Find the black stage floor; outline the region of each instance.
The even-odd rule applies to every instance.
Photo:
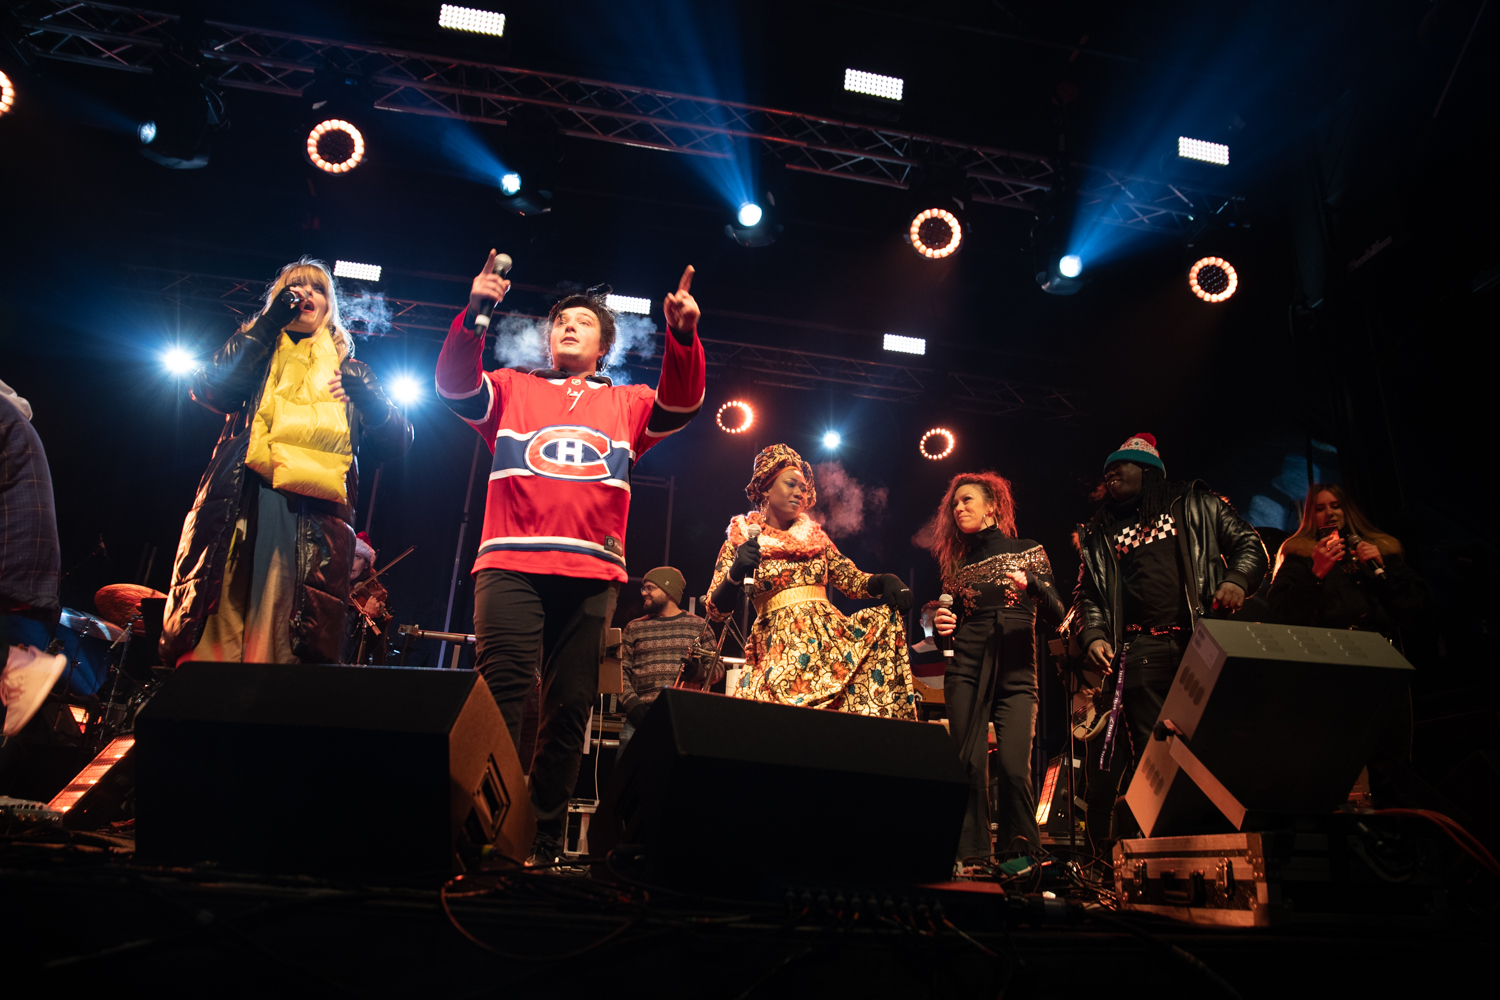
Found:
[[[1172,949],[1188,952],[1243,997],[1334,995],[1414,996],[1486,981],[1493,963],[1495,926],[1362,927],[1220,930],[1133,919],[1137,933],[1076,913],[1073,922],[1003,925],[1003,896],[951,910],[955,930],[915,913],[851,920],[813,907],[717,902],[596,882],[582,874],[517,872],[474,876],[449,887],[445,914],[441,876],[402,886],[133,866],[128,837],[63,833],[54,827],[0,840],[0,956],[7,981],[45,982],[50,996],[92,995],[328,996],[701,998],[869,996],[955,998],[1041,998],[1094,996],[1210,997],[1234,995]]]

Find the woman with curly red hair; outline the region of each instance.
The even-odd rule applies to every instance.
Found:
[[[1031,771],[1031,755],[1038,704],[1035,639],[1036,614],[1039,607],[1059,625],[1066,616],[1045,550],[1034,540],[1016,538],[1015,509],[1009,481],[991,471],[955,475],[931,521],[931,552],[939,563],[945,591],[955,597],[954,609],[940,609],[934,619],[937,634],[952,638],[954,654],[945,673],[944,686],[950,734],[970,775],[971,792],[959,846],[959,859],[987,858],[996,851],[1033,850],[1040,844]],[[995,724],[998,801],[989,802],[988,722]],[[992,819],[998,827],[993,849],[989,832]]]
[[[718,622],[732,613],[742,585],[750,585],[757,614],[748,641],[745,666],[738,687],[728,694],[756,700],[890,718],[915,719],[917,698],[910,669],[902,615],[911,609],[911,592],[896,575],[862,573],[807,513],[817,501],[812,467],[790,446],[776,443],[757,454],[746,494],[757,510],[733,518],[717,560],[705,609],[708,618]],[[829,582],[856,599],[881,598],[886,604],[844,616],[826,597]],[[759,528],[758,538],[750,537],[750,528]]]

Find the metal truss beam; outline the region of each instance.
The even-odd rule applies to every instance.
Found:
[[[1083,416],[1079,391],[970,372],[960,372],[704,338],[710,368],[721,377],[746,378],[755,383],[808,391],[834,391],[885,402],[934,404],[987,415],[1026,414],[1062,420]],[[121,290],[136,298],[163,302],[177,309],[200,309],[211,313],[246,317],[261,309],[266,281],[147,267],[129,267],[134,280]],[[361,335],[442,340],[458,308],[452,303],[436,303],[374,295],[390,325],[378,330],[359,320],[349,325]],[[627,355],[625,365],[653,376],[660,366],[648,356]],[[662,332],[658,332],[651,353],[659,357]],[[519,311],[503,314],[539,320],[544,318]],[[346,285],[341,304],[347,309],[352,300]]]
[[[1081,164],[1064,164],[1052,158],[758,106],[431,55],[209,21],[196,37],[187,40],[176,16],[112,5],[61,0],[26,0],[16,10],[21,46],[37,56],[146,74],[179,61],[202,65],[215,85],[299,97],[321,70],[359,76],[376,92],[375,108],[504,125],[521,105],[542,109],[565,135],[700,156],[728,157],[739,142],[755,143],[784,161],[788,169],[905,189],[920,169],[936,167],[963,173],[972,201],[1034,212],[1067,171],[1080,175],[1081,207],[1105,223],[1132,229],[1176,234],[1187,231],[1238,199]]]

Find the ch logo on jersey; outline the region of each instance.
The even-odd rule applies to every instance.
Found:
[[[606,436],[589,427],[573,425],[556,425],[539,430],[527,445],[524,454],[525,463],[532,472],[548,478],[571,480],[601,480],[613,477],[608,462],[612,445]]]

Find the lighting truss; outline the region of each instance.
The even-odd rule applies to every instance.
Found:
[[[989,415],[1021,413],[1062,420],[1082,416],[1081,393],[1070,389],[961,371],[951,371],[704,338],[709,368],[723,375],[749,379],[759,384],[812,391],[840,390],[855,396],[895,403],[931,404]],[[266,281],[138,266],[125,269],[135,279],[120,290],[131,297],[165,302],[177,310],[191,308],[246,317],[263,308]],[[378,335],[442,340],[461,305],[384,297],[390,313],[390,329]],[[659,371],[662,344],[654,342],[648,356],[627,355],[624,364],[647,373]],[[526,312],[500,313],[496,314],[543,318]],[[350,324],[355,333],[366,334],[357,322]]]
[[[1153,232],[1182,233],[1239,200],[1083,164],[1060,162],[1050,157],[770,108],[310,36],[206,21],[197,43],[212,85],[299,97],[320,70],[365,78],[377,94],[376,108],[484,123],[504,124],[523,105],[542,110],[565,135],[722,159],[732,139],[755,141],[793,170],[905,189],[919,168],[957,168],[965,175],[969,201],[1034,212],[1065,171],[1078,174],[1083,207],[1104,223]],[[166,65],[181,41],[176,16],[104,4],[58,0],[25,0],[16,7],[17,44],[40,57],[148,74]]]

